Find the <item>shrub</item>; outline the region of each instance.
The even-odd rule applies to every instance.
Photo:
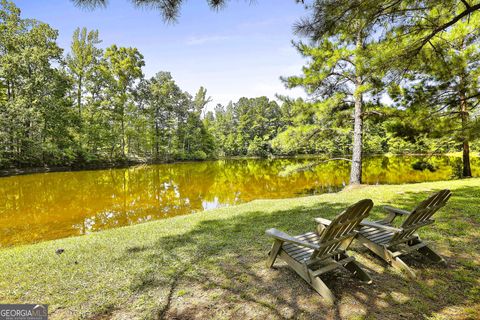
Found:
[[[207,159],[207,155],[204,151],[200,150],[193,152],[190,157],[191,160],[205,160]]]

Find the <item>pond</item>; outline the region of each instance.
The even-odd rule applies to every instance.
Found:
[[[0,178],[0,247],[60,238],[185,214],[265,198],[283,198],[338,191],[348,182],[350,162],[341,160],[322,163],[310,171],[298,172],[288,175],[281,174],[287,166],[305,164],[314,159],[289,159],[251,160],[226,160],[140,166],[122,169],[35,174]],[[452,179],[461,171],[461,159],[457,157],[433,157],[428,161],[436,167],[434,173],[428,170],[420,171],[412,169],[412,164],[423,157],[413,156],[391,157],[382,156],[367,158],[364,163],[364,182],[368,184],[393,184]],[[480,176],[480,159],[472,156],[472,168],[474,176]]]

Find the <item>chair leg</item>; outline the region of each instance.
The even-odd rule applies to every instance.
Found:
[[[390,263],[393,267],[399,270],[404,271],[405,271],[408,277],[412,279],[416,278],[416,275],[414,271],[402,260],[398,257],[394,257],[396,258],[391,258]]]
[[[369,241],[364,241],[366,242],[361,243],[366,247],[372,251],[396,269],[401,270],[406,272],[408,277],[415,278],[416,276],[415,272],[403,261],[398,257],[392,257],[392,253],[387,249]]]
[[[276,259],[276,258],[280,251],[283,243],[283,241],[276,239],[273,244],[268,256],[266,263],[266,267],[270,269],[273,265]]]
[[[417,250],[419,252],[430,259],[435,262],[440,263],[446,264],[446,261],[438,254],[433,250],[427,246],[422,247]],[[409,243],[407,243],[411,246],[418,244],[423,242],[419,239],[421,238],[418,238],[414,239]]]
[[[309,270],[309,274],[311,279],[310,285],[324,298],[325,302],[329,305],[333,305],[335,301],[335,298],[332,292],[327,286],[320,278],[319,276],[313,276]]]
[[[423,247],[418,249],[418,251],[429,258],[434,262],[446,264],[446,261],[439,255],[433,250],[427,246],[425,246]]]
[[[356,261],[352,261],[343,266],[349,271],[356,277],[362,281],[368,283],[368,284],[372,283],[372,279],[370,277],[360,265]]]

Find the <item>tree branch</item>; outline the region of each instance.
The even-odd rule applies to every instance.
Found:
[[[466,16],[469,15],[475,11],[480,10],[480,3],[479,3],[472,6],[468,5],[466,9],[458,15],[449,21],[443,24],[432,30],[430,34],[425,37],[420,43],[420,44],[414,51],[417,53],[434,37],[439,33],[443,31],[457,22]]]

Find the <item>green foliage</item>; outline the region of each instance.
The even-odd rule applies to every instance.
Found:
[[[144,56],[135,48],[120,47],[113,45],[103,50],[97,47],[101,42],[97,30],[76,29],[73,35],[70,51],[64,58],[56,42],[58,32],[46,24],[33,20],[20,18],[20,11],[12,2],[1,0],[0,12],[0,167],[38,166],[42,165],[67,166],[136,161],[204,160],[216,156],[215,139],[202,120],[203,109],[212,99],[206,96],[207,90],[202,86],[194,99],[177,86],[169,73],[161,72],[149,80],[143,79]]]
[[[310,154],[316,154],[320,153],[332,155],[346,154],[350,151],[351,139],[349,135],[350,128],[350,112],[336,109],[334,105],[338,101],[333,98],[318,102],[307,102],[302,99],[293,100],[285,99],[282,110],[290,115],[290,121],[286,122],[285,129],[272,141],[272,145],[276,153],[285,154],[293,154],[297,153]]]
[[[71,110],[71,102],[68,96],[70,81],[65,72],[55,66],[62,62],[62,49],[57,46],[56,41],[58,32],[45,24],[31,19],[25,20],[21,19],[19,9],[12,3],[3,0],[0,4],[0,80],[3,98],[0,104],[0,146],[0,156],[2,165],[13,165],[20,166],[28,164],[40,165],[46,159],[52,158],[56,162],[71,163],[71,159],[69,147],[72,143],[72,137],[70,133],[73,117]]]
[[[349,110],[354,104],[361,107],[361,116],[354,114],[355,123],[363,124],[363,139],[353,139],[353,145],[360,145],[364,153],[416,153],[457,151],[463,147],[464,159],[468,159],[468,144],[480,136],[479,113],[474,111],[479,104],[478,93],[479,66],[480,6],[463,1],[425,1],[372,2],[330,1],[308,1],[311,15],[297,24],[296,30],[313,40],[308,44],[295,44],[301,55],[308,59],[302,75],[284,78],[288,87],[303,87],[314,101],[286,101],[293,113],[287,126],[272,142],[272,146],[279,152],[290,154],[297,153],[353,153],[355,158],[355,148],[344,147],[351,135]],[[388,95],[394,101],[388,106],[378,102]]]
[[[218,154],[222,156],[254,156],[265,157],[273,153],[270,142],[278,133],[282,129],[284,116],[280,107],[275,101],[270,101],[267,97],[249,98],[242,97],[235,103],[230,103],[226,108],[221,105],[217,105],[214,113],[210,114],[211,119],[208,122],[209,130],[214,137]]]
[[[413,142],[416,136],[421,136],[443,142],[445,146],[439,146],[439,150],[449,148],[462,149],[464,154],[463,171],[463,176],[471,176],[471,171],[469,163],[469,143],[480,136],[477,109],[480,102],[479,98],[480,54],[478,39],[480,35],[480,12],[474,12],[467,18],[458,21],[439,36],[432,37],[427,44],[421,48],[416,56],[410,60],[407,80],[401,85],[393,85],[389,91],[396,101],[396,105],[407,109],[404,113],[402,122],[392,123],[392,130],[398,136],[402,136]]]
[[[180,0],[153,0],[145,1],[131,0],[132,4],[136,7],[158,10],[163,16],[164,20],[171,21],[175,21],[178,16],[179,16],[181,7],[184,1]],[[109,1],[107,0],[72,0],[76,5],[82,7],[90,9],[98,7],[103,7],[107,5]],[[217,10],[226,4],[227,0],[206,0],[207,3],[212,9]]]
[[[196,151],[194,151],[191,157],[193,161],[194,160],[205,160],[207,159],[207,155],[204,151],[198,150]]]
[[[68,69],[72,76],[74,83],[74,89],[76,89],[76,102],[81,122],[82,118],[82,97],[84,94],[84,86],[89,84],[94,75],[95,68],[101,58],[102,50],[95,46],[101,43],[99,39],[97,30],[95,30],[88,32],[86,28],[77,28],[74,32],[72,39],[71,49],[71,53],[67,55],[65,61]]]
[[[268,154],[268,141],[263,141],[259,136],[255,136],[253,140],[249,142],[249,144],[247,150],[247,155],[251,156],[266,157]]]

